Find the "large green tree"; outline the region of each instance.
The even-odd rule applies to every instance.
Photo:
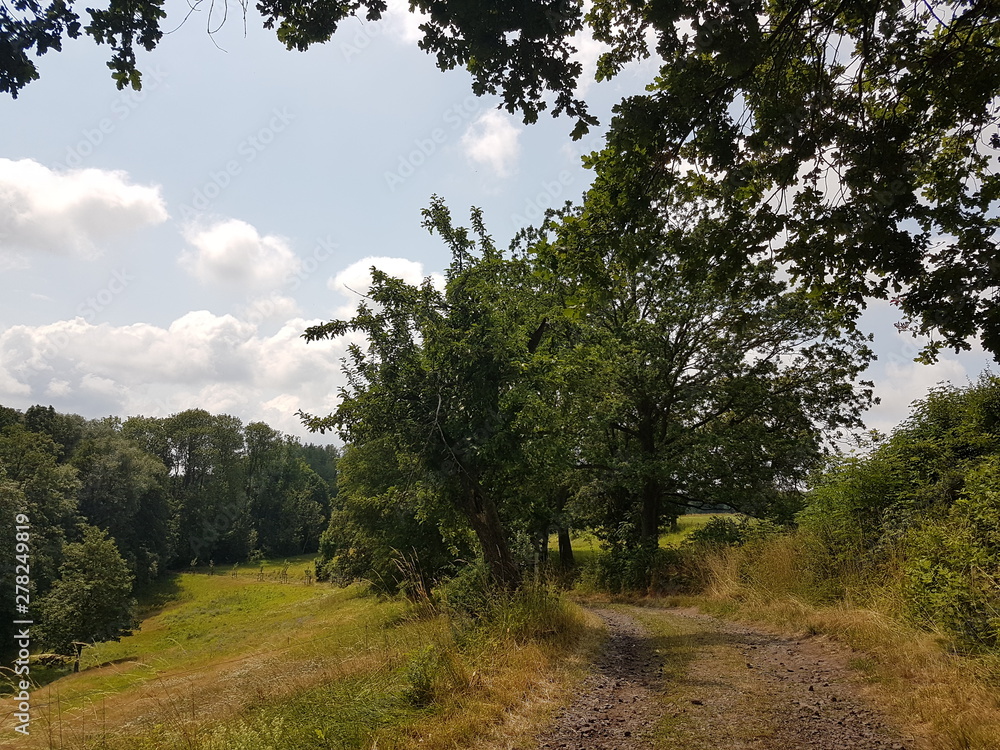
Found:
[[[135,602],[132,596],[133,577],[128,562],[121,557],[115,544],[104,532],[92,527],[86,527],[82,542],[66,545],[60,570],[60,576],[46,596],[40,601],[38,619],[41,624],[41,640],[48,647],[60,653],[72,653],[73,641],[90,643],[119,639],[124,635],[129,635],[138,624],[135,615]]]
[[[479,211],[473,210],[471,231],[453,226],[449,212],[439,198],[424,212],[426,228],[441,235],[454,256],[441,291],[428,278],[418,288],[373,269],[373,286],[352,320],[331,322],[309,328],[304,335],[309,340],[340,337],[352,333],[364,334],[364,342],[351,344],[345,369],[348,380],[336,413],[325,417],[303,416],[311,430],[338,429],[346,442],[360,445],[388,439],[414,476],[444,503],[460,512],[476,535],[494,581],[508,587],[517,585],[521,575],[510,545],[509,490],[524,481],[517,471],[526,445],[525,434],[516,422],[525,402],[522,390],[531,384],[525,372],[546,328],[544,313],[530,289],[531,268],[525,260],[505,258],[485,231]]]
[[[246,459],[245,475],[246,481],[247,513],[252,530],[253,542],[250,546],[269,556],[296,554],[308,551],[315,551],[329,508],[328,484],[309,467],[302,455],[302,447],[297,440],[290,438],[262,423],[254,422],[245,427]]]
[[[109,533],[119,550],[129,563],[138,583],[143,584],[153,579],[172,562],[174,555],[176,530],[169,498],[166,467],[156,458],[108,427],[94,435],[83,439],[72,459],[72,465],[78,469],[81,485],[78,495],[80,513],[93,525]]]
[[[655,547],[661,527],[692,507],[725,506],[756,515],[789,515],[782,507],[801,487],[807,473],[822,457],[826,440],[842,430],[861,426],[860,415],[872,401],[872,384],[857,379],[873,357],[864,337],[850,326],[841,308],[831,307],[775,278],[775,265],[767,260],[731,273],[716,264],[693,268],[683,253],[684,246],[723,241],[724,234],[705,230],[713,224],[689,218],[683,229],[649,221],[645,227],[623,224],[615,232],[589,224],[587,212],[576,209],[546,223],[534,245],[538,266],[559,277],[567,293],[564,305],[575,299],[584,312],[575,320],[575,344],[560,361],[563,397],[574,403],[576,461],[592,478],[581,490],[589,518],[610,536],[624,521],[633,526],[641,542]]]
[[[78,512],[77,495],[80,485],[75,467],[57,462],[62,450],[48,435],[26,431],[21,425],[12,425],[0,431],[0,466],[17,488],[17,493],[23,500],[19,512],[27,513],[32,528],[31,561],[31,582],[35,593],[46,592],[56,577],[64,543],[79,539],[79,525],[82,520]]]

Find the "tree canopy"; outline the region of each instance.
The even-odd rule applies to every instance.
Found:
[[[735,279],[709,272],[693,283],[675,245],[690,235],[594,230],[577,210],[568,210],[518,239],[508,254],[496,248],[477,209],[472,210],[472,230],[453,226],[448,208],[437,197],[425,212],[425,226],[443,237],[453,254],[443,290],[428,279],[416,287],[372,268],[373,285],[353,318],[312,326],[303,335],[308,340],[352,336],[339,408],[329,416],[302,415],[312,430],[336,429],[350,445],[350,481],[343,486],[341,513],[325,537],[324,565],[345,571],[357,560],[389,557],[388,548],[399,543],[396,524],[409,524],[425,558],[439,557],[442,530],[457,514],[476,536],[494,582],[514,588],[530,555],[545,558],[548,534],[572,521],[610,539],[628,526],[627,544],[655,548],[661,527],[691,507],[718,505],[766,516],[801,491],[806,473],[823,456],[824,439],[839,428],[860,426],[859,415],[872,399],[871,384],[857,380],[872,354],[842,311],[775,280],[772,263],[744,269]],[[639,259],[647,242],[658,243],[658,260]],[[517,537],[536,544],[529,552]]]
[[[73,641],[92,643],[99,641],[118,640],[138,626],[132,594],[133,577],[128,564],[121,556],[113,540],[107,538],[106,533],[93,527],[85,527],[82,542],[67,544],[63,551],[63,562],[60,568],[60,577],[39,603],[40,619],[43,623],[42,641],[48,646],[61,653],[73,653]]]

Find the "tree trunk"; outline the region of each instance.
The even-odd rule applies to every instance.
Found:
[[[640,542],[643,547],[656,548],[659,543],[660,515],[661,496],[657,484],[652,481],[647,481],[643,490],[640,535]]]
[[[505,589],[517,589],[521,582],[521,574],[510,550],[496,506],[491,497],[474,487],[469,487],[466,492],[465,513],[478,539],[488,566],[491,580]]]
[[[560,526],[558,529],[558,541],[560,565],[565,570],[569,570],[576,566],[568,527]]]

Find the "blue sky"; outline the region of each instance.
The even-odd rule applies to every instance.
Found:
[[[449,260],[442,244],[420,227],[420,210],[436,192],[463,221],[471,204],[483,208],[489,229],[502,244],[547,207],[578,198],[591,180],[578,157],[600,144],[599,133],[574,144],[567,138],[573,122],[544,116],[531,127],[495,108],[496,100],[475,98],[464,71],[440,72],[415,43],[417,20],[394,2],[388,18],[379,24],[351,19],[330,42],[304,53],[286,51],[251,10],[245,31],[236,15],[212,38],[204,12],[197,12],[140,61],[145,76],[143,92],[116,91],[105,66],[108,50],[81,39],[41,58],[41,79],[25,88],[18,99],[0,98],[0,274],[0,403],[22,409],[37,402],[89,417],[136,414],[162,416],[195,406],[259,421],[312,440],[293,415],[298,408],[323,414],[335,408],[343,343],[304,344],[298,337],[306,325],[350,313],[372,263],[414,281],[443,269]],[[884,403],[870,414],[871,425],[885,430],[905,416],[907,404],[939,380],[964,384],[991,361],[983,352],[946,356],[933,369],[911,363],[920,344],[893,329],[894,311],[879,302],[865,318],[881,360],[870,371]],[[640,89],[652,73],[648,62],[605,84],[585,84],[587,99],[604,124],[615,101]],[[177,27],[188,5],[172,2],[165,28]],[[590,41],[580,45],[585,68],[590,71],[598,48]]]

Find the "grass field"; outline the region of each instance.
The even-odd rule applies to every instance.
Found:
[[[0,747],[123,750],[293,750],[319,748],[413,747],[444,748],[497,734],[512,748],[553,705],[600,629],[586,626],[579,611],[565,603],[545,611],[560,622],[545,625],[543,631],[559,634],[537,638],[459,632],[447,617],[401,600],[368,596],[360,585],[343,589],[308,581],[311,558],[288,559],[286,580],[281,577],[286,561],[277,560],[253,567],[203,569],[171,575],[144,597],[142,628],[129,637],[84,649],[80,673],[63,675],[32,692],[30,738],[3,731]],[[5,727],[14,726],[12,701],[5,701]],[[516,727],[506,720],[517,715]]]
[[[542,616],[557,619],[539,629],[543,637],[519,638],[518,624],[539,616],[531,603],[501,614],[502,631],[471,636],[458,630],[450,618],[401,600],[368,596],[360,585],[341,589],[314,581],[311,555],[250,565],[205,567],[168,576],[144,594],[140,602],[141,628],[129,637],[84,649],[80,673],[32,668],[39,686],[33,691],[31,736],[26,739],[12,732],[0,734],[0,748],[87,750],[278,750],[412,747],[445,748],[468,742],[483,747],[530,747],[530,735],[563,695],[600,639],[600,627],[566,601]],[[687,516],[660,544],[675,544],[711,517]],[[572,541],[578,564],[598,554],[599,543],[583,534]],[[11,702],[6,702],[6,726],[13,726]]]

